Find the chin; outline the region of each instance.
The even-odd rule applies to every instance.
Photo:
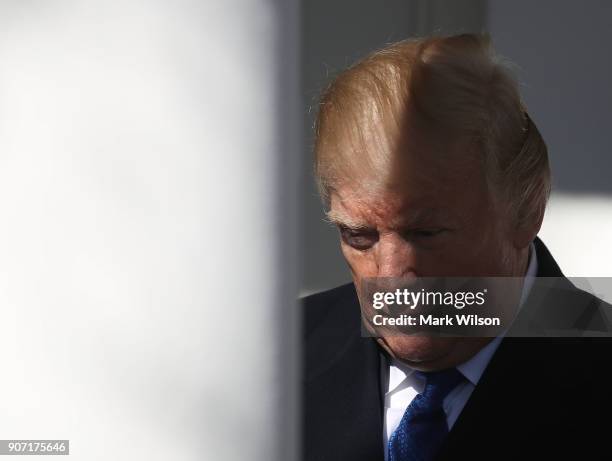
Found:
[[[382,339],[383,345],[391,354],[395,358],[417,368],[423,367],[428,368],[435,367],[445,363],[454,350],[457,338],[447,338],[420,336],[389,336]]]

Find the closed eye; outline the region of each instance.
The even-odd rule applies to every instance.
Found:
[[[379,236],[377,231],[368,229],[352,229],[345,226],[339,226],[339,230],[341,235],[342,241],[346,244],[357,250],[364,251],[370,248],[379,240]]]

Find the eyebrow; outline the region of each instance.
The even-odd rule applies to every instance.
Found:
[[[352,218],[341,212],[331,210],[326,213],[326,220],[333,224],[355,230],[372,230],[373,226],[365,222]],[[410,216],[406,217],[397,227],[409,227],[432,218],[448,219],[451,218],[440,210],[432,209],[423,209],[412,212]]]
[[[351,218],[342,213],[337,213],[339,212],[331,210],[326,213],[326,220],[331,223],[340,226],[355,230],[359,230],[374,229],[371,225]]]

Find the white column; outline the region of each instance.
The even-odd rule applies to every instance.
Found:
[[[72,460],[289,460],[293,440],[294,350],[286,344],[294,329],[295,236],[293,183],[297,137],[295,112],[297,41],[295,3],[258,0],[202,1],[50,1],[0,2],[0,345],[0,439],[69,439]]]

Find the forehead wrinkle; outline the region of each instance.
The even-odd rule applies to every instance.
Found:
[[[441,210],[431,207],[411,208],[405,204],[393,204],[394,200],[379,200],[380,206],[372,205],[361,199],[355,200],[353,207],[354,213],[346,204],[347,200],[350,204],[350,199],[338,199],[340,207],[334,207],[326,213],[327,220],[333,223],[355,229],[379,227],[391,229],[401,229],[407,227],[413,226],[439,216],[444,216],[448,215]],[[353,195],[352,199],[356,199]]]

